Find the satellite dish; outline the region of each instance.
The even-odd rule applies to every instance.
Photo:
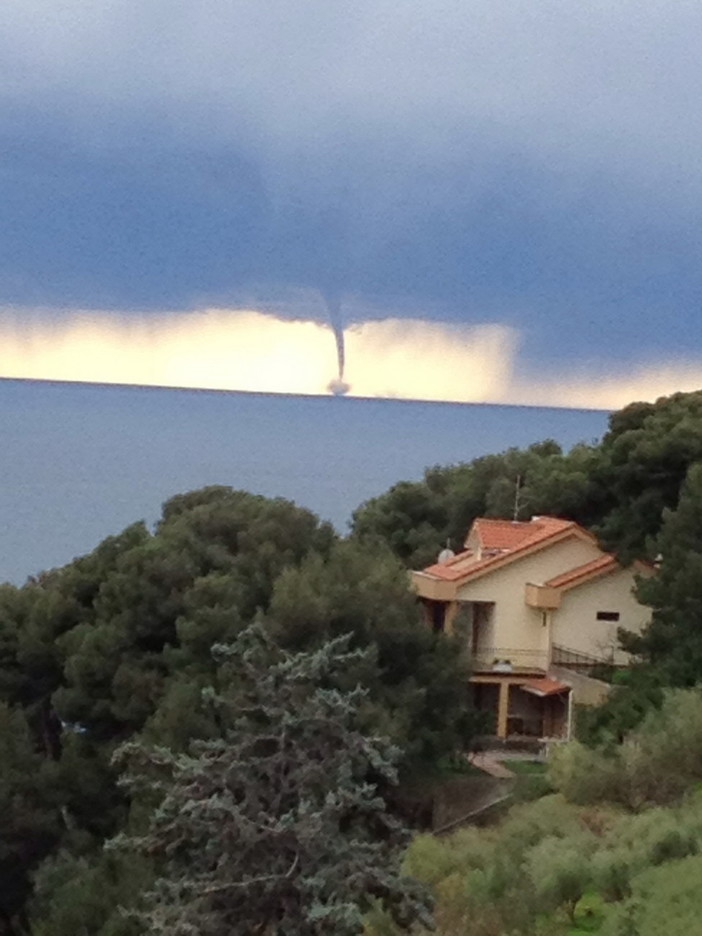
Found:
[[[447,546],[440,552],[437,560],[439,564],[445,564],[455,557],[454,551],[450,549],[447,542]]]

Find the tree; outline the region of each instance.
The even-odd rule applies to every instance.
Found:
[[[616,746],[606,745],[593,750],[575,742],[554,751],[550,763],[550,775],[555,787],[573,802],[586,803],[607,800],[620,803],[632,810],[640,810],[652,804],[664,804],[677,801],[686,790],[702,780],[702,690],[696,689],[669,689],[664,692],[660,709],[652,708],[643,720]]]
[[[42,757],[34,750],[28,725],[21,710],[13,710],[0,702],[0,934],[20,933],[24,928],[18,923],[24,918],[24,903],[31,889],[30,874],[60,838],[61,822],[59,812],[50,795],[52,775],[51,764],[42,764]]]
[[[143,930],[139,922],[123,912],[122,908],[131,906],[150,877],[150,866],[146,860],[135,860],[135,856],[101,851],[89,856],[72,854],[66,850],[62,850],[47,859],[34,877],[34,891],[30,904],[31,936],[77,936],[84,933],[93,936],[141,936]]]
[[[519,519],[528,519],[532,514],[546,513],[569,518],[588,525],[601,519],[600,496],[592,481],[592,475],[599,458],[597,448],[582,444],[564,454],[558,444],[550,439],[522,449],[512,448],[499,454],[482,456],[468,463],[427,469],[422,482],[399,482],[387,492],[362,504],[353,514],[353,534],[362,539],[381,539],[410,568],[420,568],[432,562],[448,539],[453,549],[461,548],[470,525],[477,516],[512,517],[516,511]]]
[[[637,592],[639,600],[653,609],[651,623],[640,636],[622,634],[624,647],[638,655],[656,671],[665,685],[690,686],[699,682],[702,672],[702,463],[691,466],[681,493],[677,509],[665,511],[662,530],[656,547],[663,557],[657,575],[640,580]]]
[[[181,633],[194,645],[204,661],[213,642],[230,639],[232,623],[250,622],[258,609],[267,607],[276,577],[291,564],[299,563],[310,551],[327,552],[335,536],[330,526],[319,522],[314,514],[282,499],[272,500],[219,485],[174,497],[164,504],[162,519],[153,535],[138,524],[97,548],[96,552],[54,574],[47,587],[88,596],[89,606],[59,642],[64,655],[63,684],[54,692],[53,701],[63,721],[80,724],[102,739],[122,739],[141,728],[156,709],[165,690],[172,666],[178,666],[177,654],[168,656],[169,647],[178,649]],[[227,604],[201,627],[198,612],[216,611],[225,590]],[[194,617],[196,627],[179,632],[180,624]]]
[[[666,510],[675,510],[689,467],[702,459],[702,391],[691,393],[680,393],[658,399],[655,404],[633,403],[610,417],[610,427],[599,448],[598,461],[591,480],[602,499],[600,516],[596,523],[596,532],[606,548],[616,551],[624,561],[642,557],[651,552],[652,540],[659,535]]]
[[[657,936],[664,933],[668,936],[686,936],[699,930],[700,917],[702,913],[699,884],[702,874],[702,856],[695,855],[647,869],[634,880],[632,899],[614,908],[602,929],[602,936]]]
[[[564,907],[571,922],[575,923],[574,915],[575,907],[591,881],[590,853],[592,846],[591,837],[585,833],[580,837],[561,838],[556,836],[546,837],[529,851],[527,858],[527,867],[537,900],[547,912],[560,907]]]
[[[440,760],[466,750],[476,729],[474,712],[469,701],[465,640],[434,633],[422,619],[417,602],[409,588],[405,569],[386,547],[351,540],[336,543],[326,558],[313,554],[296,567],[289,567],[276,581],[267,614],[262,619],[280,644],[290,651],[310,651],[328,640],[348,633],[352,649],[368,650],[343,677],[342,689],[358,683],[368,690],[362,709],[365,730],[386,735],[402,750],[401,775],[432,773]]]
[[[336,534],[310,512],[281,499],[272,500],[224,487],[212,487],[173,498],[164,505],[162,519],[154,532],[138,522],[62,568],[43,573],[21,588],[0,585],[0,747],[4,752],[0,775],[3,834],[0,838],[0,933],[22,918],[36,865],[48,855],[61,854],[107,878],[117,872],[95,861],[104,840],[123,826],[127,809],[124,794],[116,789],[110,758],[115,745],[150,724],[152,738],[186,744],[193,736],[208,737],[214,732],[207,713],[188,719],[203,686],[212,673],[211,644],[230,639],[267,606],[277,575],[312,551],[325,554]],[[67,915],[54,907],[50,891],[59,879],[53,873],[44,879],[40,925],[71,930],[71,920],[86,919],[85,928],[96,930],[87,888],[64,888],[56,896]],[[97,904],[107,913],[109,888],[95,884],[102,894]],[[77,907],[78,894],[86,895],[86,907]]]
[[[535,514],[548,514],[571,519],[594,531],[607,550],[616,552],[625,563],[650,554],[651,541],[659,534],[665,509],[675,509],[688,468],[702,459],[702,391],[664,396],[654,404],[635,402],[610,416],[609,429],[599,444],[578,444],[565,453],[551,440],[480,457],[468,463],[426,469],[422,482],[400,482],[384,493],[359,506],[353,517],[354,536],[383,539],[407,566],[418,569],[432,562],[448,538],[453,549],[460,549],[469,526],[478,515],[511,518],[516,508],[518,519],[526,519]],[[519,499],[514,498],[519,484]]]
[[[221,664],[218,676],[219,690],[210,696],[223,732],[219,738],[194,743],[185,755],[131,741],[120,748],[115,759],[126,771],[123,781],[132,792],[155,799],[158,804],[143,835],[124,836],[113,844],[156,858],[158,878],[146,895],[139,916],[151,933],[173,936],[273,936],[355,936],[363,931],[363,914],[375,900],[386,906],[400,925],[407,928],[415,921],[429,922],[427,893],[400,873],[401,854],[409,840],[406,831],[386,810],[376,784],[394,778],[398,751],[381,738],[364,736],[356,726],[365,691],[358,687],[343,692],[333,687],[340,673],[357,664],[362,654],[347,649],[348,639],[339,638],[310,653],[291,654],[277,648],[258,626],[245,630],[232,645],[215,648]]]

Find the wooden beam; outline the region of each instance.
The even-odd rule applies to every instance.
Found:
[[[454,632],[454,624],[459,608],[459,602],[455,601],[452,601],[447,604],[444,620],[444,632],[452,636]]]
[[[510,683],[506,681],[502,681],[499,687],[498,707],[497,730],[497,734],[500,739],[507,739],[509,703]]]

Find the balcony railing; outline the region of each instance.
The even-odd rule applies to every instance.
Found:
[[[600,666],[610,664],[614,661],[612,655],[608,656],[597,656],[585,653],[580,651],[554,644],[552,648],[552,662],[557,665],[566,666]]]
[[[616,667],[613,651],[609,656],[597,656],[584,653],[579,651],[554,644],[552,648],[552,664],[588,675],[594,671]]]
[[[480,647],[471,656],[472,669],[476,673],[518,673],[546,672],[548,667],[548,656],[546,651],[510,648]]]

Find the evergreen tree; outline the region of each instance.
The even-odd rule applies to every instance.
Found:
[[[609,430],[602,440],[592,475],[592,484],[601,497],[600,516],[595,520],[596,531],[606,549],[615,550],[624,562],[650,555],[652,542],[659,534],[666,510],[675,510],[689,467],[702,460],[702,391],[691,393],[680,393],[659,399],[655,404],[633,403],[611,416]]]
[[[641,580],[638,589],[639,599],[653,609],[651,624],[640,636],[622,634],[623,644],[653,667],[664,684],[675,686],[690,686],[702,682],[702,464],[695,464],[690,469],[676,510],[665,512],[662,531],[656,546],[661,556],[660,567],[655,575]]]
[[[429,923],[427,893],[400,873],[400,857],[409,839],[405,830],[386,810],[377,783],[394,779],[398,751],[381,738],[365,736],[357,729],[358,713],[366,694],[359,686],[343,692],[336,687],[339,675],[358,664],[362,652],[348,650],[346,637],[331,641],[310,653],[291,654],[277,648],[259,627],[248,628],[232,645],[215,648],[221,662],[218,691],[210,695],[222,733],[218,738],[193,743],[188,754],[129,742],[115,756],[126,772],[124,782],[132,792],[158,801],[145,834],[119,838],[114,844],[155,858],[158,876],[138,915],[151,933],[172,936],[327,936],[354,936],[363,932],[363,915],[374,900],[385,906],[404,929],[417,920]]]
[[[15,934],[23,931],[24,905],[31,889],[30,874],[61,837],[61,817],[52,793],[53,772],[51,763],[43,762],[41,755],[34,749],[29,728],[23,713],[0,702],[0,934]]]
[[[578,445],[565,455],[558,444],[550,439],[522,449],[512,448],[500,454],[481,456],[468,463],[427,469],[421,482],[400,482],[385,493],[362,504],[353,514],[353,535],[364,540],[379,539],[389,546],[400,560],[410,568],[420,568],[434,561],[439,550],[448,539],[453,549],[460,550],[473,519],[480,516],[513,517],[516,509],[518,519],[527,519],[534,514],[551,514],[571,518],[588,526],[602,518],[601,495],[593,481],[593,473],[599,459],[598,449],[587,445]]]
[[[336,543],[326,558],[313,554],[296,567],[290,567],[276,580],[268,612],[263,619],[269,630],[286,650],[311,650],[328,640],[348,633],[352,648],[367,650],[354,667],[344,672],[342,688],[359,683],[369,691],[361,709],[366,729],[386,735],[402,750],[401,775],[432,773],[441,759],[468,749],[476,727],[468,690],[469,673],[463,639],[434,633],[422,619],[416,598],[409,588],[405,569],[386,547],[349,540]]]

